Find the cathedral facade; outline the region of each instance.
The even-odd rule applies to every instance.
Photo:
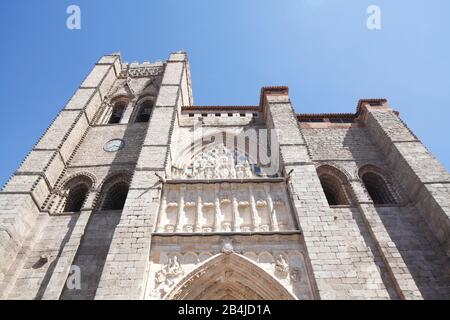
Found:
[[[99,60],[0,192],[0,299],[294,299],[450,299],[450,174],[428,151],[384,99],[361,99],[352,114],[296,114],[291,104],[287,86],[261,88],[258,106],[195,106],[193,102],[189,67],[186,52],[174,52],[164,62],[124,63],[118,54],[105,55]]]

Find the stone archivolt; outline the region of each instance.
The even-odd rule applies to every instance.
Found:
[[[247,156],[240,151],[231,149],[222,144],[220,144],[203,150],[200,154],[196,155],[192,161],[187,160],[187,163],[177,166],[172,166],[172,178],[177,179],[240,179],[261,177],[265,174],[260,167],[251,163]]]
[[[197,252],[177,252],[173,253],[167,252],[168,247],[159,252],[155,249],[151,263],[145,299],[282,299],[288,299],[311,298],[311,290],[307,275],[306,266],[303,255],[297,250],[289,250],[281,252],[255,251],[241,251],[235,252],[230,242],[224,241],[222,251],[218,252],[201,251]],[[244,244],[251,250],[252,244]],[[225,250],[225,246],[231,246],[231,248]]]

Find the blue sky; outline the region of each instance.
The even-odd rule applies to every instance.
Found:
[[[223,1],[199,0],[183,1],[45,0],[16,0],[3,3],[0,22],[1,58],[0,96],[3,121],[0,130],[0,186],[4,183],[36,142],[58,111],[62,108],[100,56],[108,53],[120,51],[124,61],[165,60],[169,52],[184,49],[189,55],[195,105],[218,104],[257,104],[261,85],[288,85],[296,112],[307,113],[334,112],[354,112],[358,99],[365,97],[386,97],[408,125],[446,167],[450,169],[449,130],[450,104],[450,0],[419,1],[365,0],[291,0],[268,1],[232,0]],[[81,30],[67,30],[66,25],[66,7],[76,3],[81,9]],[[373,3],[381,8],[382,30],[368,31],[366,9]]]

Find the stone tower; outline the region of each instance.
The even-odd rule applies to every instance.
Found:
[[[437,299],[450,298],[449,258],[450,250],[450,175],[428,151],[383,99],[360,100],[354,114],[296,114],[290,102],[287,87],[266,87],[261,90],[259,106],[193,106],[189,66],[185,52],[175,52],[164,62],[122,63],[119,54],[106,55],[100,59],[0,192],[0,298],[7,299]]]

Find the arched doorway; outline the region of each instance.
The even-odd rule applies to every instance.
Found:
[[[250,260],[244,257],[234,253],[228,254],[224,253],[215,256],[207,260],[200,266],[185,276],[165,297],[165,299],[184,300],[239,300],[243,299],[248,300],[292,300],[297,299],[280,283],[265,271]]]

